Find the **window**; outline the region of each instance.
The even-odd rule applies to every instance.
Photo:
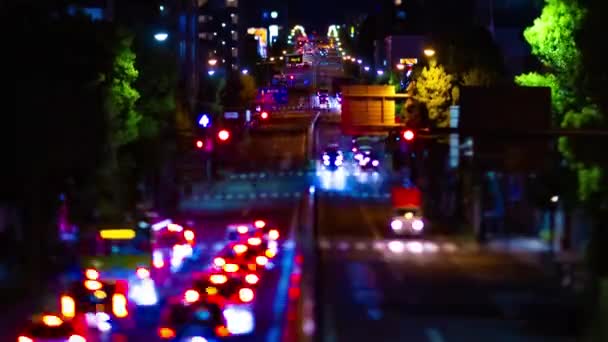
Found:
[[[238,40],[238,32],[234,31],[231,31],[231,35],[233,40],[235,41]]]
[[[235,15],[231,15],[231,20],[233,24],[238,24],[238,15],[237,15],[233,13]]]
[[[226,0],[226,7],[238,7],[238,0]]]

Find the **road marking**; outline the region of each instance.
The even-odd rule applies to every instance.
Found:
[[[425,330],[426,335],[430,342],[444,342],[446,341],[443,337],[439,330],[432,328],[430,328]]]

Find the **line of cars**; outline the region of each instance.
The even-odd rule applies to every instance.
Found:
[[[373,142],[360,138],[356,138],[352,140],[351,153],[352,151],[352,161],[353,167],[361,172],[379,172],[381,165],[382,156],[373,148]],[[333,143],[327,145],[324,149],[321,156],[321,163],[323,170],[334,171],[338,170],[346,166],[345,155],[338,144]]]
[[[213,342],[229,336],[247,335],[253,333],[255,326],[254,304],[257,296],[257,290],[263,282],[266,271],[272,267],[278,251],[279,230],[260,219],[250,223],[228,225],[226,232],[227,244],[213,258],[210,264],[204,269],[193,274],[191,285],[181,295],[170,298],[161,315],[161,321],[158,331],[159,338],[170,341],[199,342]]]
[[[194,231],[167,220],[163,220],[153,225],[146,225],[133,228],[120,225],[107,225],[89,229],[80,236],[78,244],[79,251],[77,261],[79,268],[78,275],[69,280],[62,290],[57,303],[58,313],[45,313],[33,316],[28,325],[17,338],[18,342],[60,341],[73,342],[85,342],[88,335],[93,331],[102,333],[117,332],[124,332],[134,328],[136,324],[133,312],[139,308],[158,306],[161,287],[178,269],[185,259],[191,257],[195,240]]]

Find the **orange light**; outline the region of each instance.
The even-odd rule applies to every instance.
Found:
[[[155,259],[153,262],[154,267],[156,268],[160,268],[164,267],[164,260],[162,259]]]
[[[139,267],[136,271],[137,275],[140,279],[146,279],[150,277],[150,271],[147,269],[143,267]]]
[[[261,229],[259,228],[264,228],[266,226],[266,222],[262,220],[256,220],[254,223],[254,225],[255,227]]]
[[[238,271],[239,270],[239,266],[235,264],[226,264],[223,266],[223,270],[228,273],[233,273]]]
[[[169,231],[174,232],[179,232],[183,231],[183,227],[180,225],[172,223],[169,223],[167,227]]]
[[[246,234],[248,231],[249,230],[247,226],[238,226],[237,228],[237,232],[240,234]]]
[[[268,236],[270,240],[278,240],[280,236],[279,231],[275,229],[273,229],[269,231]]]
[[[211,283],[216,284],[223,284],[227,282],[227,278],[225,275],[221,274],[213,274],[215,275],[211,275],[209,279],[210,279]]]
[[[200,298],[200,293],[199,295],[198,291],[190,289],[191,290],[187,290],[184,295],[184,298],[187,303],[193,303],[197,302]]]
[[[230,335],[230,334],[228,330],[225,326],[221,325],[221,326],[216,327],[215,332],[217,336],[222,337],[226,337]]]
[[[86,342],[86,339],[83,337],[79,335],[71,335],[68,340],[68,342]]]
[[[24,336],[19,336],[17,341],[20,342],[34,342],[31,338]]]
[[[249,284],[255,285],[256,284],[259,282],[259,277],[257,275],[253,274],[249,274],[245,277],[245,281]]]
[[[268,262],[268,258],[265,256],[257,256],[256,259],[256,263],[261,266],[265,266]]]
[[[269,116],[270,115],[266,112],[262,112],[261,114],[261,118],[263,119],[267,119]]]
[[[84,286],[89,290],[93,291],[98,290],[102,288],[102,283],[96,280],[87,280],[85,281],[84,282]]]
[[[233,246],[233,251],[237,254],[242,254],[246,252],[248,248],[246,245],[241,244],[237,244]]]
[[[187,230],[185,231],[184,232],[184,237],[188,242],[192,242],[194,240],[195,236],[194,232],[191,230]]]
[[[275,257],[277,253],[276,250],[272,249],[269,249],[265,251],[265,254],[267,258],[273,258]]]
[[[97,280],[99,277],[99,273],[97,270],[93,269],[86,269],[85,273],[85,277],[88,279],[93,280]]]
[[[125,296],[122,294],[118,293],[113,295],[112,300],[112,309],[115,316],[119,318],[123,318],[127,316],[128,315],[127,306],[127,300]]]
[[[246,302],[251,302],[254,298],[254,291],[248,288],[243,288],[239,290],[239,299],[243,302],[248,303]]]
[[[225,259],[220,257],[216,257],[213,262],[215,266],[220,267],[224,266],[226,263]]]
[[[71,318],[75,317],[75,302],[73,298],[69,296],[65,295],[61,296],[60,303],[62,315],[67,318]]]
[[[164,327],[162,328],[160,328],[158,332],[159,337],[166,339],[174,338],[176,335],[174,330],[170,328]]]
[[[51,327],[55,327],[59,326],[64,322],[58,316],[52,315],[46,315],[42,317],[42,322],[47,326]]]
[[[259,246],[262,242],[263,241],[259,238],[257,237],[253,237],[248,239],[248,244],[254,246]]]

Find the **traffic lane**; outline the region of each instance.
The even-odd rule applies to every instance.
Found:
[[[321,294],[317,301],[323,304],[320,320],[327,341],[358,341],[370,340],[397,341],[403,340],[424,341],[484,341],[503,335],[506,341],[570,341],[575,331],[559,329],[574,326],[572,318],[578,316],[576,298],[559,288],[559,283],[538,269],[523,265],[509,256],[482,252],[477,249],[464,248],[456,243],[441,245],[430,240],[420,242],[383,240],[380,232],[384,228],[370,220],[369,205],[355,202],[319,202],[319,238],[328,244],[321,247]]]

